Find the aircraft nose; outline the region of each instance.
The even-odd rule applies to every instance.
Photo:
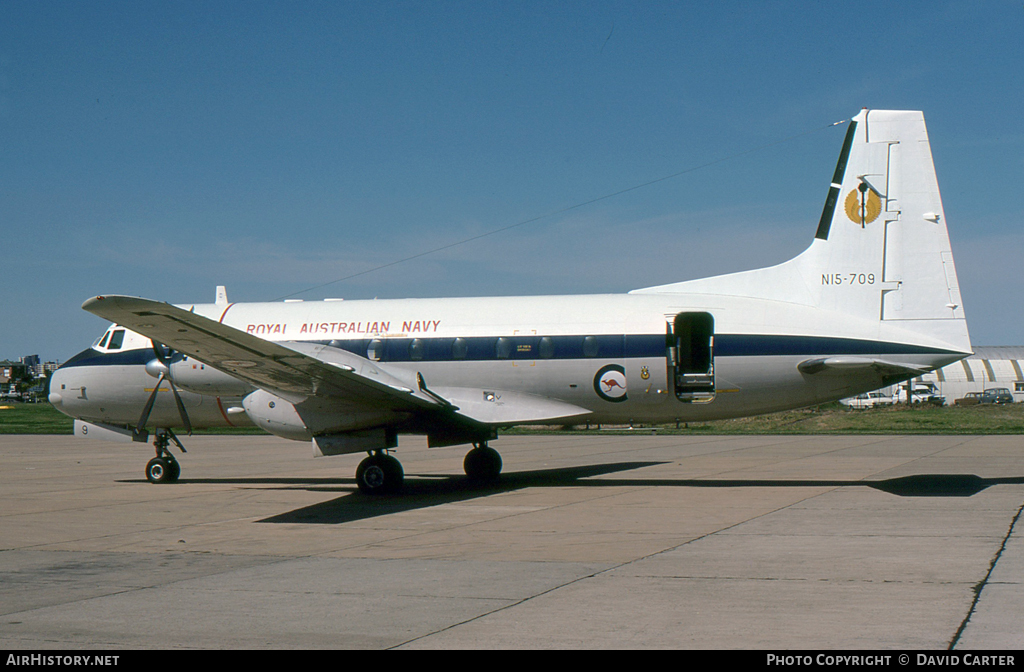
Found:
[[[61,391],[66,384],[66,373],[59,368],[51,374],[49,385],[50,390],[48,396],[48,402],[59,409],[62,407],[63,399]]]

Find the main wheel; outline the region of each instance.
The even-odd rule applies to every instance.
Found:
[[[155,457],[148,462],[146,468],[146,476],[149,481],[154,484],[167,483],[175,480],[175,472],[181,469],[175,470],[176,461],[172,467],[172,462],[162,457]]]
[[[374,454],[362,461],[359,465],[356,472],[356,479],[359,490],[366,494],[387,494],[395,492],[400,489],[404,481],[404,471],[399,461],[390,455],[380,454]]]
[[[501,456],[496,450],[485,445],[481,445],[476,447],[467,454],[464,461],[464,471],[471,480],[481,482],[493,482],[498,479],[502,468]]]

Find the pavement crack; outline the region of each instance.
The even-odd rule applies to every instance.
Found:
[[[1015,514],[998,550],[992,560],[989,568],[984,578],[972,587],[974,597],[966,615],[950,642],[947,649],[954,650],[959,642],[976,609],[983,591],[990,581],[991,576],[1009,541],[1017,523],[1024,511],[1024,503]]]

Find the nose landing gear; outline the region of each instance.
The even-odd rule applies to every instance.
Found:
[[[176,482],[180,476],[181,470],[180,465],[167,448],[171,440],[184,452],[186,452],[183,446],[170,429],[159,429],[156,433],[153,444],[157,455],[146,464],[146,477],[148,481],[155,484]]]

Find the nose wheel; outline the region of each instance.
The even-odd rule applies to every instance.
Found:
[[[158,430],[153,443],[157,455],[147,463],[145,473],[148,481],[155,484],[176,482],[179,478],[181,471],[180,465],[167,448],[172,439],[185,453],[184,448],[170,430]]]
[[[157,484],[177,481],[180,475],[180,464],[172,457],[157,457],[152,459],[147,463],[146,470],[146,476],[149,482]]]

